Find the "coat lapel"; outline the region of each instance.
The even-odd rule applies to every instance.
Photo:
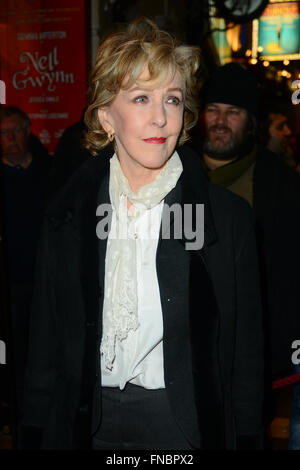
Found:
[[[183,172],[176,187],[165,199],[165,205],[179,204],[183,214],[187,203],[193,210],[190,230],[196,230],[196,204],[203,204],[204,212],[204,243],[200,250],[186,250],[186,243],[193,241],[187,238],[184,229],[182,239],[174,238],[174,217],[170,218],[168,230],[161,231],[157,254],[157,268],[164,323],[164,348],[165,382],[172,408],[185,433],[195,447],[199,447],[198,434],[198,426],[202,437],[203,448],[221,448],[223,443],[222,408],[222,399],[218,361],[219,314],[216,302],[214,291],[205,260],[205,253],[217,240],[208,191],[208,185],[200,165],[198,173],[194,157],[189,165],[189,154],[179,148],[178,152],[183,162]],[[164,232],[171,235],[169,240],[164,238]],[[219,422],[218,433],[215,426]]]
[[[267,150],[259,147],[257,154],[253,178],[253,206],[258,224],[258,229],[261,230],[261,220],[263,220],[263,224],[272,227],[276,216],[276,201],[278,201],[279,181],[280,171],[279,160],[277,156],[273,155]]]

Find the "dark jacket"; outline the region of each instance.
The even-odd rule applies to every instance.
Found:
[[[36,250],[46,204],[48,186],[48,180],[53,160],[53,157],[49,156],[47,150],[35,135],[31,134],[29,137],[28,148],[32,156],[32,160],[28,168],[24,169],[19,165],[13,166],[1,162],[3,180],[1,185],[3,189],[4,209],[5,237],[7,241],[7,250],[8,278],[11,283],[33,283],[34,266]]]
[[[167,203],[204,204],[204,247],[197,251],[186,251],[185,240],[164,239],[160,236],[157,252],[157,271],[163,314],[164,336],[163,340],[165,383],[172,410],[182,430],[195,448],[233,449],[243,440],[246,446],[256,446],[261,427],[261,414],[263,391],[263,363],[262,320],[257,271],[256,251],[251,209],[242,199],[207,182],[198,160],[189,148],[181,147],[177,150],[183,162],[183,172],[176,186],[166,198]],[[58,193],[48,209],[45,220],[36,276],[36,286],[33,305],[29,360],[26,383],[24,425],[44,428],[42,448],[90,447],[91,433],[96,431],[101,416],[99,348],[101,337],[104,273],[106,242],[96,239],[96,206],[108,202],[109,160],[113,150],[109,147],[96,157],[92,157],[79,168],[65,187]],[[202,440],[201,444],[195,441],[194,434],[195,419],[199,422]]]
[[[293,341],[300,338],[300,302],[299,287],[300,265],[300,251],[299,247],[300,239],[300,176],[290,168],[277,156],[263,147],[259,147],[253,177],[253,204],[256,220],[257,240],[260,257],[263,301],[266,313],[265,323],[266,335],[266,347],[268,355],[267,363],[270,367],[273,378],[288,375],[294,371],[291,357],[294,350],[291,346]]]

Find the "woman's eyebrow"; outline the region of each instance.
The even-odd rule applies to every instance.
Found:
[[[177,88],[170,88],[166,90],[169,92],[179,91],[183,96],[183,89],[181,88],[175,87]]]
[[[132,88],[127,91],[131,93],[132,92],[138,91],[145,92],[153,91],[152,90],[148,88],[149,89],[145,88],[142,88],[138,86],[136,86]]]
[[[153,89],[145,88],[146,89],[136,86],[128,90],[128,92],[143,91],[151,92],[152,90]],[[167,92],[172,92],[177,91],[181,93],[183,96],[183,89],[181,88],[176,87],[174,88],[169,88],[168,87]]]

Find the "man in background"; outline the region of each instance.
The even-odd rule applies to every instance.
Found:
[[[281,158],[259,143],[258,135],[257,109],[259,100],[257,83],[253,76],[237,64],[232,63],[218,68],[204,87],[204,109],[203,113],[204,143],[202,148],[203,164],[211,181],[222,186],[246,199],[254,209],[260,265],[262,292],[265,314],[266,371],[267,387],[266,405],[270,402],[272,380],[281,377],[285,377],[293,373],[293,364],[291,358],[293,352],[292,343],[300,336],[300,298],[299,294],[300,260],[299,242],[300,238],[300,176],[288,167]],[[266,412],[272,415],[272,409]]]
[[[1,168],[3,195],[3,218],[6,253],[7,280],[9,295],[10,322],[12,343],[12,361],[16,395],[17,420],[21,418],[24,375],[27,354],[28,332],[36,250],[38,241],[47,192],[47,182],[51,164],[51,160],[46,149],[35,136],[31,135],[29,118],[25,112],[16,107],[8,106],[0,108]]]

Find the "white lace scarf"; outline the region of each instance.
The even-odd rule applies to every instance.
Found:
[[[101,350],[106,368],[112,370],[115,357],[115,351],[116,339],[121,340],[126,338],[130,330],[136,331],[139,325],[138,316],[137,282],[136,263],[136,240],[126,235],[132,232],[131,227],[144,212],[158,205],[175,186],[183,170],[181,161],[176,151],[175,151],[154,181],[142,187],[135,194],[130,188],[129,183],[122,170],[116,154],[110,159],[110,175],[109,188],[110,200],[116,215],[116,232],[108,239],[105,264],[105,293],[103,309],[103,335],[101,345]],[[134,207],[134,212],[127,210],[127,197]]]

